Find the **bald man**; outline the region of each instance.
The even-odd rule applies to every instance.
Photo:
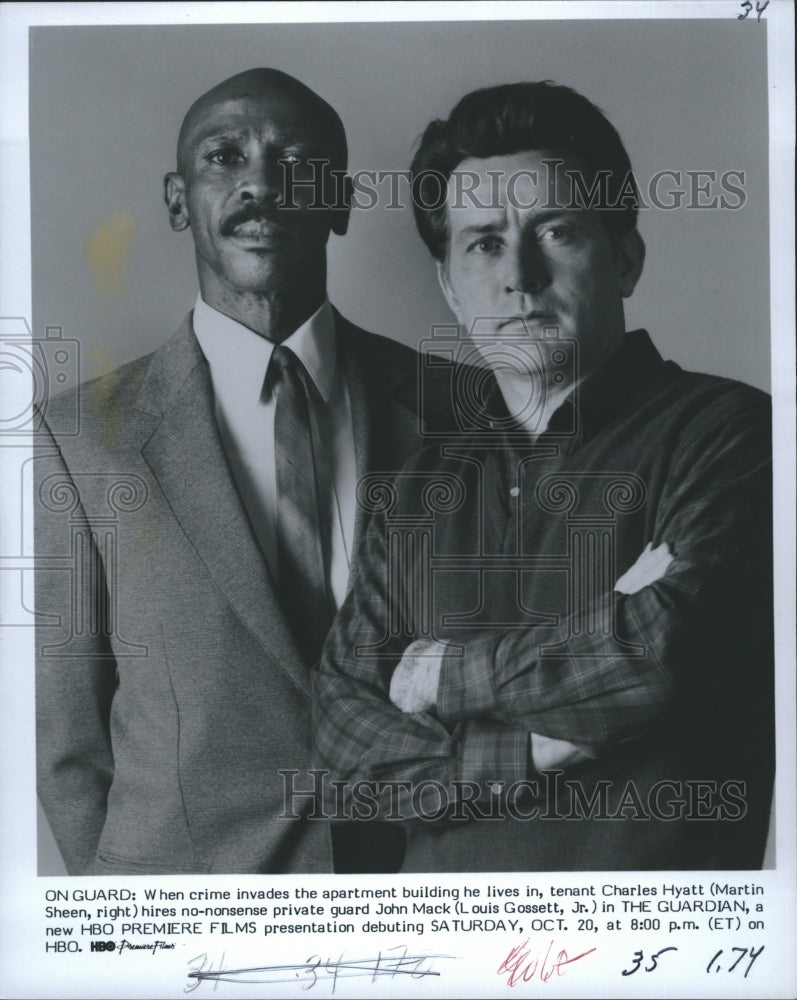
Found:
[[[326,296],[326,249],[330,234],[345,235],[349,216],[346,136],[336,111],[298,80],[278,71],[257,68],[220,83],[191,106],[179,134],[176,172],[166,174],[164,192],[172,229],[192,232],[200,294],[178,332],[157,351],[80,388],[80,434],[54,437],[37,456],[37,555],[75,557],[74,572],[41,568],[37,576],[37,607],[45,623],[37,634],[38,785],[40,797],[70,874],[321,872],[397,869],[402,845],[370,824],[365,833],[315,817],[313,796],[296,795],[295,775],[311,768],[310,669],[355,568],[349,562],[360,533],[354,486],[365,472],[396,470],[420,446],[415,351],[355,327],[334,310]],[[46,415],[52,428],[77,401],[70,393],[50,401]],[[451,415],[431,407],[439,397],[426,404],[423,416],[445,424]]]

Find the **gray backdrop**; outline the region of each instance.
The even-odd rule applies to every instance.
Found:
[[[647,326],[663,354],[691,368],[730,376],[769,388],[768,128],[766,78],[766,23],[723,21],[608,21],[34,28],[31,33],[30,94],[33,314],[35,334],[54,324],[81,343],[83,377],[91,377],[156,348],[175,330],[198,292],[190,233],[172,234],[162,200],[162,174],[174,167],[176,137],[184,112],[198,95],[231,74],[256,66],[273,66],[294,74],[325,97],[341,114],[349,136],[352,170],[399,170],[408,167],[412,144],[430,118],[446,115],[459,97],[475,87],[524,79],[549,79],[576,87],[600,105],[620,130],[643,188],[658,170],[744,170],[746,203],[740,210],[643,211],[639,228],[649,248],[645,272],[628,309],[628,327]],[[349,236],[331,239],[330,297],[343,313],[360,325],[413,345],[427,335],[431,324],[451,321],[426,250],[415,232],[410,211],[390,211],[384,203],[353,215]],[[40,823],[40,873],[64,871],[45,822]],[[120,265],[96,277],[88,261],[104,255]]]
[[[734,376],[765,388],[769,386],[768,211],[765,23],[726,21],[614,21],[53,28],[33,28],[31,50],[33,319],[36,332],[53,323],[81,341],[87,377],[154,349],[176,329],[197,291],[190,233],[172,234],[162,200],[162,174],[173,167],[176,137],[184,112],[198,95],[228,75],[257,65],[274,66],[296,75],[328,99],[341,115],[349,135],[352,169],[405,169],[412,144],[432,116],[445,116],[459,97],[474,87],[523,79],[550,79],[576,87],[600,105],[620,130],[642,185],[658,170],[745,170],[747,202],[740,211],[650,209],[639,224],[649,250],[646,270],[628,309],[629,326],[646,325],[662,351],[690,368]],[[347,238],[332,238],[330,290],[333,301],[354,323],[414,345],[434,323],[451,321],[426,250],[417,237],[410,211],[392,211],[382,206],[354,214]],[[123,288],[101,297],[83,250],[98,223],[120,213],[137,227]]]

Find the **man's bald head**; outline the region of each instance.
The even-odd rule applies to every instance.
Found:
[[[335,110],[315,92],[295,78],[279,70],[267,68],[255,68],[240,73],[223,81],[198,98],[186,113],[179,133],[177,149],[177,171],[183,174],[198,130],[212,108],[227,101],[245,98],[268,98],[292,109],[317,131],[321,146],[329,160],[332,169],[345,171],[347,163],[347,143],[342,121]]]
[[[324,100],[297,79],[274,69],[252,69],[227,79],[200,97],[187,112],[178,138],[178,170],[164,176],[164,196],[172,228],[178,232],[191,228],[202,296],[208,304],[276,343],[302,324],[322,302],[326,293],[326,257],[329,234],[344,235],[348,225],[351,184],[345,173],[347,150],[344,130],[339,116]]]

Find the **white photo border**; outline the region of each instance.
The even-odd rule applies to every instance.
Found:
[[[556,977],[538,987],[559,997],[644,996],[791,997],[797,989],[797,791],[795,685],[795,480],[794,93],[794,9],[790,0],[772,0],[762,16],[769,21],[768,64],[770,158],[770,271],[772,396],[775,416],[775,550],[777,679],[777,750],[775,868],[755,875],[766,887],[767,909],[774,915],[764,941],[772,959],[761,979],[707,975],[702,968],[684,963],[656,976],[605,979],[605,965],[592,977]],[[28,109],[28,29],[37,25],[127,25],[369,21],[373,22],[471,20],[685,19],[724,20],[738,17],[745,5],[724,0],[643,3],[563,2],[534,3],[380,3],[164,4],[10,3],[0,9],[1,125],[0,142],[0,317],[22,317],[30,326],[32,314]],[[171,964],[153,954],[121,957],[44,952],[44,889],[74,888],[76,880],[37,877],[33,669],[33,630],[0,626],[0,767],[3,822],[0,831],[0,995],[19,997],[179,997],[186,992],[187,958],[211,950],[204,939]],[[460,961],[438,961],[439,976],[408,981],[400,975],[374,986],[368,978],[335,983],[336,996],[509,996],[538,985],[519,983],[516,990],[495,974],[493,940],[485,936],[425,938],[424,949],[459,956]],[[3,489],[0,554],[19,550],[21,559],[32,557],[32,537],[18,533],[30,528],[29,497]],[[287,986],[258,987],[205,981],[198,990],[218,997],[293,996],[308,986],[306,980]],[[258,939],[245,948],[237,942],[226,950],[228,969],[232,956],[258,965],[264,952],[299,961],[299,943]],[[30,455],[23,441],[0,449],[0,483],[18,483],[20,462]],[[116,886],[177,885],[173,877],[112,880]],[[708,934],[702,948],[708,958],[726,942]],[[314,992],[331,995],[330,976],[314,978]],[[649,940],[628,938],[627,960]],[[225,945],[214,940],[212,961],[224,962]],[[554,883],[572,885],[586,881],[584,876],[571,874]],[[474,878],[470,883],[503,885],[502,877]],[[322,887],[334,878],[307,877],[301,881]],[[179,885],[205,886],[209,879],[193,876]],[[3,404],[22,409],[27,401],[23,395]],[[214,876],[214,885],[240,882],[232,877]],[[704,875],[672,876],[686,884]],[[650,872],[624,881],[650,881]],[[82,880],[79,884],[95,889],[97,880]],[[470,960],[485,952],[484,966]],[[364,943],[351,941],[350,954]]]

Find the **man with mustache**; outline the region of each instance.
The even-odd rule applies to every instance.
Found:
[[[78,581],[41,567],[37,580],[37,605],[46,623],[37,636],[38,793],[71,874],[202,872],[315,872],[396,869],[400,832],[334,826],[315,816],[309,796],[298,807],[286,794],[292,775],[310,768],[310,668],[348,585],[357,534],[355,484],[368,471],[398,469],[420,444],[417,410],[417,354],[397,343],[360,330],[337,313],[326,296],[326,253],[329,236],[345,234],[349,218],[346,138],[339,116],[320,96],[284,72],[255,68],[226,80],[198,99],[185,116],[178,140],[177,169],[164,177],[170,226],[193,235],[200,294],[178,333],[159,350],[81,388],[80,434],[60,437],[37,458],[37,553],[43,558],[79,546],[88,568]],[[424,417],[446,421],[445,400],[439,393],[424,410]],[[49,401],[53,428],[74,397]]]
[[[331,632],[315,680],[315,732],[318,760],[349,793],[348,815],[385,815],[409,829],[405,871],[760,868],[765,844],[774,764],[770,404],[767,395],[735,381],[687,372],[661,357],[645,331],[626,332],[623,304],[643,272],[644,245],[637,229],[637,192],[626,151],[614,127],[584,96],[551,83],[521,83],[477,91],[461,99],[448,120],[428,125],[412,164],[418,231],[434,256],[445,297],[484,365],[492,367],[514,421],[443,448],[428,447],[398,477],[389,503],[374,503],[356,583]]]

